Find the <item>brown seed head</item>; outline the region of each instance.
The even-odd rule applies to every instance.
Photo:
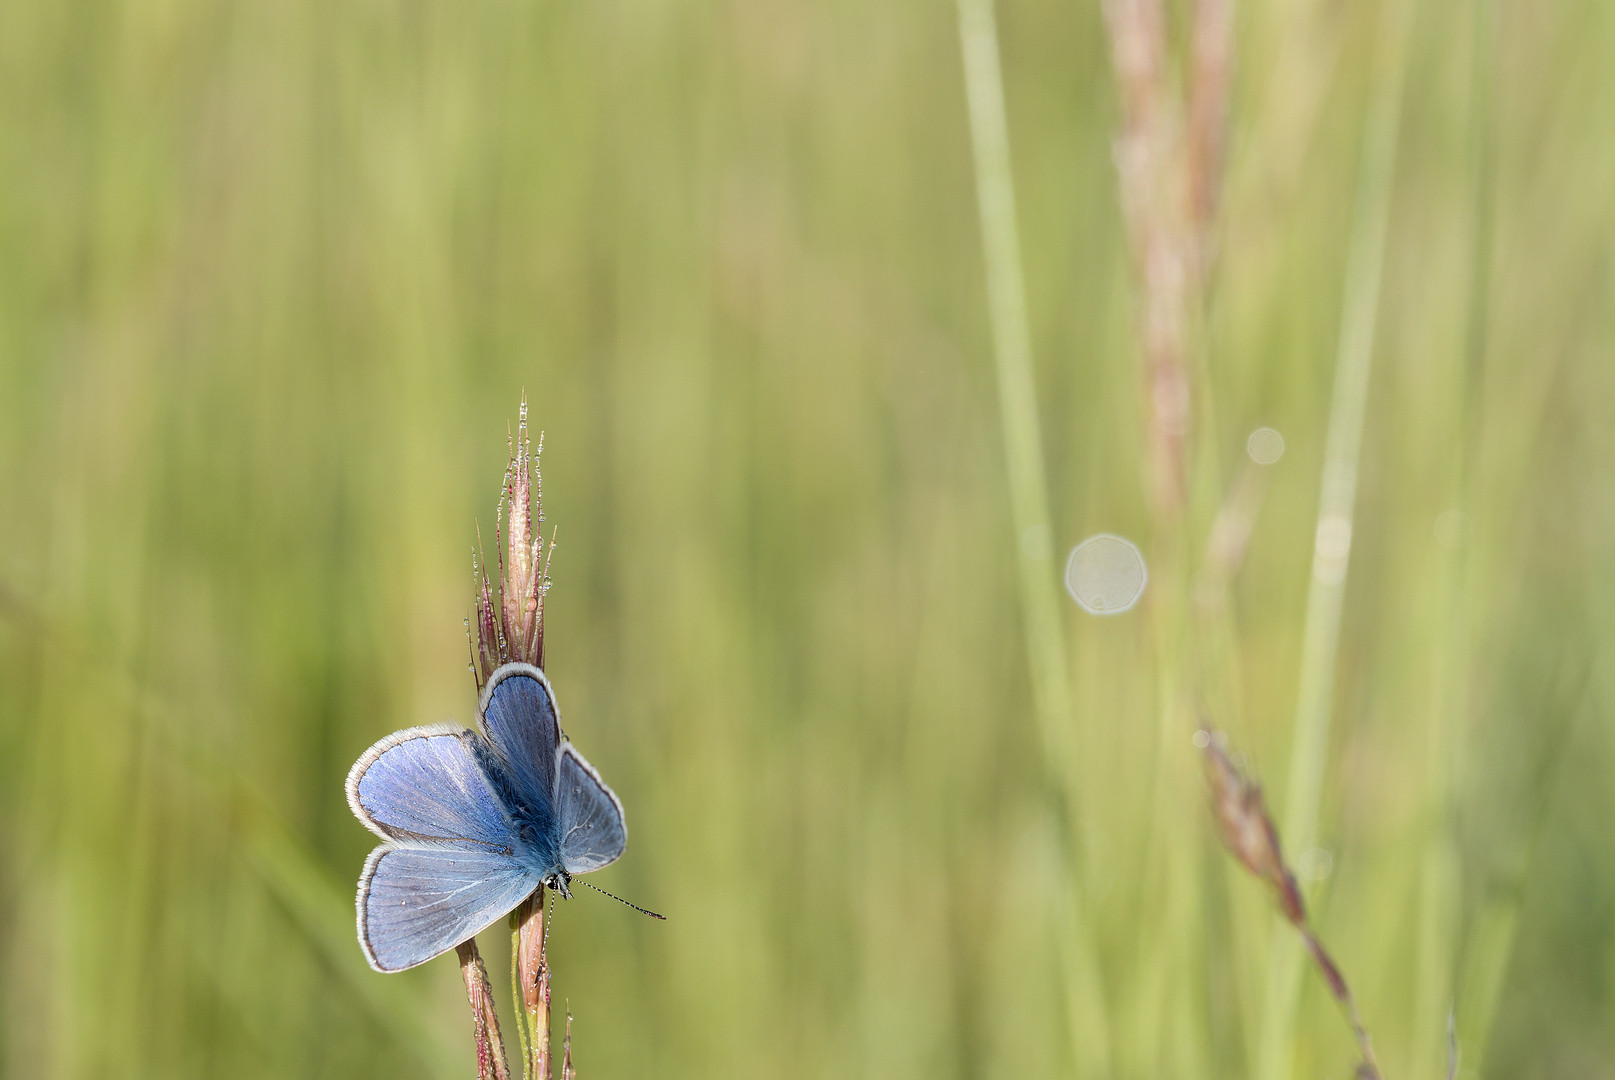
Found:
[[[496,586],[490,581],[479,529],[478,548],[473,557],[477,613],[477,645],[474,651],[474,673],[479,689],[501,664],[518,661],[544,667],[543,600],[549,588],[548,559],[544,557],[540,528],[542,523],[540,457],[543,439],[534,448],[527,429],[527,403],[523,396],[516,433],[509,439],[509,455],[495,524]]]
[[[1254,875],[1268,884],[1286,918],[1300,926],[1305,920],[1304,906],[1295,879],[1284,864],[1278,832],[1266,807],[1260,785],[1246,776],[1229,758],[1220,736],[1202,728],[1206,737],[1201,739],[1212,803],[1213,816],[1221,839],[1230,852]]]

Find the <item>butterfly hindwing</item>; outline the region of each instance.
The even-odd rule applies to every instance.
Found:
[[[539,873],[507,856],[493,852],[440,847],[410,847],[387,844],[373,850],[360,877],[357,900],[358,936],[369,963],[379,972],[397,972],[416,966],[463,942],[505,915],[541,884]]]
[[[626,827],[621,803],[599,775],[569,742],[563,742],[557,753],[555,798],[560,858],[564,869],[571,874],[587,873],[605,866],[619,858],[626,847]]]
[[[484,689],[478,711],[480,731],[504,763],[516,787],[516,795],[540,818],[549,818],[555,778],[556,749],[562,738],[552,691],[542,670],[527,664],[511,663],[496,669]]]

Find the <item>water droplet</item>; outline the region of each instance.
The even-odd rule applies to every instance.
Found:
[[[1124,538],[1110,534],[1099,534],[1085,540],[1072,549],[1066,566],[1065,583],[1070,594],[1084,610],[1097,615],[1117,614],[1132,608],[1143,593],[1148,577],[1144,558],[1136,546]]]
[[[1204,729],[1194,731],[1193,742],[1196,748],[1203,750],[1209,746],[1211,741],[1210,733]]]
[[[1281,434],[1273,428],[1262,427],[1252,431],[1247,440],[1247,453],[1254,462],[1261,465],[1270,465],[1275,463],[1284,455],[1285,443]]]

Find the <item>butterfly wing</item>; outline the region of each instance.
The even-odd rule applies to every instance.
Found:
[[[519,797],[536,817],[547,818],[551,815],[551,799],[554,786],[557,747],[561,741],[559,719],[552,692],[543,671],[528,664],[510,663],[495,670],[484,689],[477,713],[481,732],[505,764]]]
[[[599,776],[562,735],[553,693],[542,670],[530,665],[515,663],[502,666],[489,678],[479,709],[480,730],[506,767],[520,798],[542,833],[559,837],[560,862],[567,873],[580,873],[604,867],[622,854],[627,840],[621,804]]]
[[[346,784],[351,808],[364,824],[389,842],[373,850],[360,877],[356,906],[358,938],[369,962],[379,971],[390,972],[412,967],[463,941],[508,912],[543,880],[495,787],[489,771],[498,767],[477,734],[447,725],[399,731],[374,745],[354,766]]]
[[[376,743],[355,764],[347,780],[349,804],[358,819],[383,838],[407,844],[444,844],[512,852],[517,844],[517,833],[480,757],[487,755],[473,733],[449,724],[401,730]]]
[[[562,866],[570,874],[586,873],[608,865],[622,855],[626,845],[626,827],[621,803],[595,770],[569,742],[562,742],[556,757],[555,805],[560,838],[559,849]]]
[[[540,876],[507,856],[488,851],[471,851],[448,848],[402,847],[389,844],[376,848],[369,856],[359,882],[357,908],[359,941],[372,968],[388,974],[414,967],[465,941],[498,920],[540,886]]]

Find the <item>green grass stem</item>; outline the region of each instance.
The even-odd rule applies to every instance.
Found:
[[[1301,648],[1301,665],[1282,830],[1287,849],[1298,852],[1316,840],[1335,691],[1335,675],[1351,544],[1366,407],[1377,328],[1410,33],[1415,4],[1389,2],[1380,8],[1374,81],[1363,127],[1361,155],[1343,292],[1333,388],[1325,442],[1312,567]],[[1305,957],[1288,925],[1277,925],[1262,1018],[1257,1075],[1263,1080],[1280,1080],[1289,1075],[1294,1048],[1297,1000]]]
[[[991,0],[959,0],[959,19],[1002,436],[1018,567],[1023,625],[1032,679],[1033,701],[1046,752],[1057,773],[1063,773],[1070,759],[1070,694],[1057,599],[1057,582],[1023,278],[999,52]]]
[[[1031,351],[999,48],[992,0],[958,0],[959,25],[1004,453],[1017,563],[1022,624],[1031,679],[1033,704],[1048,770],[1060,788],[1059,810],[1074,815],[1077,801],[1070,687],[1058,601],[1059,592]],[[1068,883],[1063,898],[1070,926],[1063,936],[1061,969],[1070,1006],[1073,1055],[1086,1076],[1109,1072],[1109,1041],[1102,984],[1095,971],[1080,883],[1074,880],[1070,855],[1059,863]],[[1061,832],[1074,835],[1069,822]]]

